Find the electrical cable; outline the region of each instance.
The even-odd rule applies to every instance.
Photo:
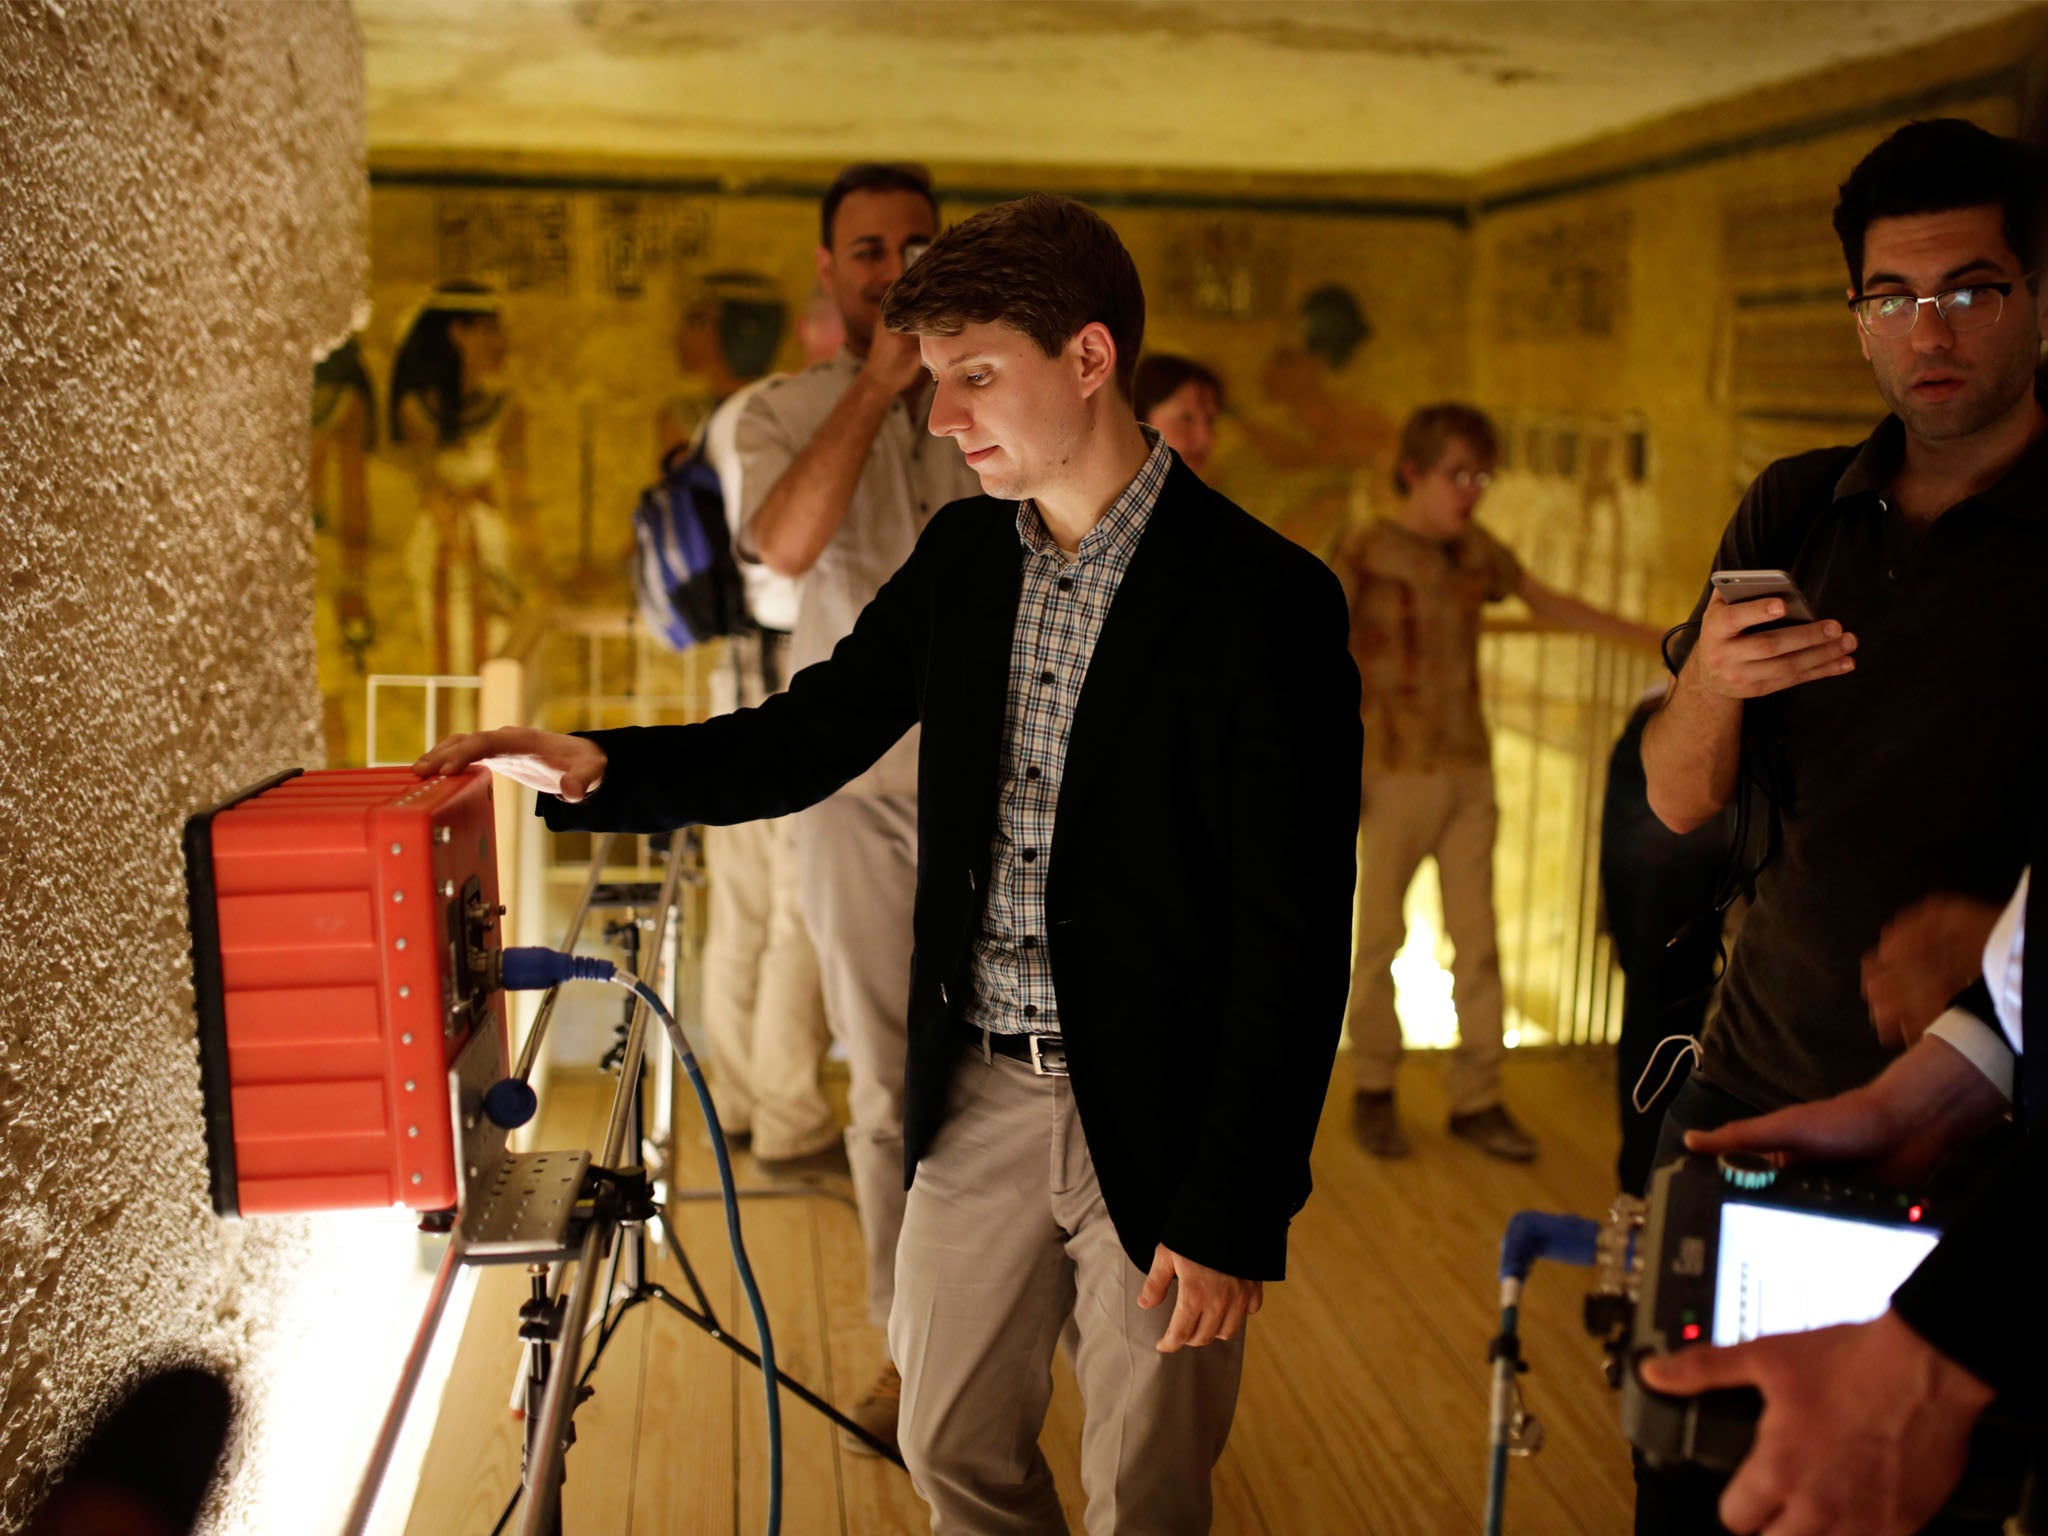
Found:
[[[783,1470],[778,1370],[767,1312],[744,1246],[737,1193],[725,1137],[699,1063],[672,1013],[648,984],[615,972],[612,981],[638,994],[661,1017],[673,1049],[692,1086],[705,1119],[721,1185],[729,1240],[736,1269],[756,1326],[764,1387],[769,1455],[768,1536],[777,1536],[780,1531]]]
[[[717,1169],[735,1267],[756,1327],[765,1394],[769,1459],[766,1536],[779,1536],[781,1523],[783,1458],[778,1372],[769,1318],[743,1242],[737,1189],[722,1128],[700,1066],[674,1016],[653,988],[602,957],[577,956],[541,947],[521,947],[504,950],[499,958],[500,984],[507,990],[541,990],[572,979],[612,983],[633,992],[660,1017],[672,1048],[692,1086],[705,1121]],[[529,1086],[514,1077],[496,1083],[485,1097],[485,1113],[496,1123],[510,1128],[531,1118],[535,1099]]]

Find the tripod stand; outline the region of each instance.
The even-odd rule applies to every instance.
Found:
[[[599,1314],[590,1327],[597,1340],[576,1380],[568,1414],[592,1393],[591,1378],[631,1310],[648,1302],[658,1302],[757,1370],[764,1369],[761,1356],[732,1333],[719,1316],[658,1195],[659,1187],[637,1160],[646,1157],[645,1120],[646,1069],[644,1053],[634,1048],[635,1027],[646,1005],[629,998],[614,1043],[600,1065],[631,1072],[617,1094],[624,1114],[622,1152],[635,1164],[614,1169],[590,1167],[586,1192],[593,1220],[617,1231],[605,1244],[608,1254]],[[544,1406],[556,1367],[555,1350],[564,1317],[561,1298],[550,1298],[547,1265],[532,1266],[533,1296],[522,1309],[520,1336],[529,1346],[523,1388],[527,1411],[527,1443],[521,1486],[515,1489],[493,1532],[503,1531],[522,1495],[532,1493],[535,1468],[562,1462],[544,1454]],[[593,885],[587,906],[625,911],[625,918],[607,923],[604,936],[623,945],[630,971],[642,975],[642,925],[651,928],[659,943],[673,909],[674,868],[664,882]],[[795,1378],[777,1368],[776,1383],[896,1466],[903,1465],[899,1454]],[[686,1300],[652,1277],[648,1244],[649,1221],[658,1222],[662,1245],[681,1273],[689,1294]],[[738,1190],[741,1199],[806,1197],[817,1191],[792,1188]],[[551,1536],[561,1533],[559,1497],[539,1529]],[[573,1419],[565,1415],[559,1450],[574,1442]],[[669,1200],[695,1198],[700,1192],[670,1191]],[[671,1176],[676,1159],[665,1159]]]

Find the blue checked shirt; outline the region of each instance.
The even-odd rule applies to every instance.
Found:
[[[1045,897],[1054,819],[1075,708],[1104,622],[1171,468],[1172,455],[1151,427],[1142,428],[1152,449],[1140,471],[1069,558],[1059,549],[1031,501],[1018,503],[1017,528],[1026,553],[1009,669],[997,818],[981,930],[971,949],[971,993],[964,1021],[997,1034],[1057,1033],[1060,1025],[1048,950]]]

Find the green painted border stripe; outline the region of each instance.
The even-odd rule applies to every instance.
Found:
[[[827,188],[824,183],[776,178],[727,182],[715,177],[672,177],[593,173],[562,175],[543,172],[372,168],[370,179],[372,186],[463,190],[518,189],[575,193],[628,193],[753,198],[820,202]],[[1470,211],[1465,204],[1446,201],[1212,193],[1163,189],[1086,190],[1073,194],[1094,206],[1442,221],[1469,227]],[[944,202],[987,204],[1011,200],[1046,188],[981,186],[948,184],[939,189]]]

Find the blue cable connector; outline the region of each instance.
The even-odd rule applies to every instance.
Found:
[[[501,985],[506,990],[541,990],[572,980],[613,981],[618,973],[613,961],[600,957],[575,955],[543,947],[531,946],[505,949],[501,955]]]

